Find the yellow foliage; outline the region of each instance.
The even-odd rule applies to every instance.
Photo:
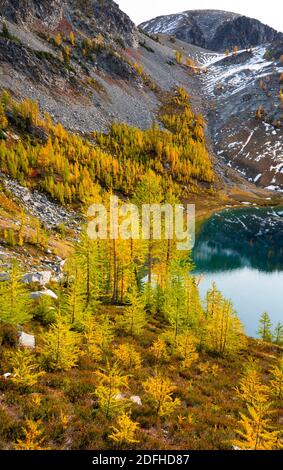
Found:
[[[69,36],[71,45],[74,47],[75,45],[75,36],[73,32],[74,31],[71,31]]]
[[[142,65],[138,64],[139,63],[134,63],[134,68],[139,75],[142,76],[143,74],[143,69]]]
[[[166,344],[164,340],[160,338],[158,338],[153,344],[150,349],[150,351],[157,360],[158,362],[165,361],[168,359],[167,349]]]
[[[192,365],[192,364],[198,360],[199,356],[196,350],[196,346],[197,342],[196,338],[193,337],[190,331],[187,331],[179,335],[178,335],[176,343],[176,352],[178,356],[182,359],[182,368],[189,369]]]
[[[41,427],[42,423],[40,420],[36,422],[28,418],[25,422],[23,429],[24,438],[22,440],[18,440],[15,445],[15,449],[18,450],[28,451],[33,450],[49,450],[44,446],[45,439],[43,431]]]
[[[122,410],[128,405],[126,401],[119,399],[122,389],[128,387],[128,376],[122,373],[119,368],[117,362],[112,366],[108,363],[106,368],[96,372],[98,378],[99,384],[95,391],[95,395],[98,401],[99,406],[101,410],[105,415],[107,419],[108,418],[117,414]]]
[[[238,394],[247,407],[247,414],[241,413],[239,422],[240,428],[236,431],[241,440],[232,441],[234,445],[246,450],[275,450],[281,448],[280,439],[280,432],[274,429],[271,424],[271,417],[274,412],[272,408],[272,404],[269,399],[269,388],[263,384],[255,363],[249,363],[244,376],[237,390]]]
[[[60,416],[60,422],[61,424],[63,429],[66,430],[68,427],[68,416],[65,415],[62,411],[61,409]]]
[[[12,379],[13,383],[23,388],[28,389],[34,386],[42,376],[45,372],[39,371],[39,364],[37,363],[33,354],[26,350],[23,349],[13,352],[10,357],[10,365],[12,369],[13,374]]]
[[[86,319],[83,323],[84,333],[83,332],[84,340],[84,345],[83,349],[85,354],[92,359],[97,361],[101,359],[104,351],[106,351],[113,339],[113,334],[112,327],[107,318],[104,321],[98,322],[91,317]]]
[[[70,48],[69,46],[65,46],[62,53],[63,55],[63,59],[66,65],[69,65],[70,61],[70,52],[71,54]]]
[[[121,366],[130,370],[133,369],[138,369],[142,366],[141,365],[142,362],[140,353],[137,352],[132,345],[128,344],[123,344],[119,346],[114,350],[114,355],[116,359]]]
[[[267,386],[262,383],[260,375],[255,363],[248,364],[244,377],[241,380],[237,389],[237,392],[241,399],[247,404],[251,406],[255,406],[259,403],[264,404],[268,402],[269,396],[269,390]]]
[[[67,371],[76,366],[80,355],[80,347],[81,338],[79,334],[72,331],[70,327],[66,322],[59,312],[56,316],[55,323],[52,324],[49,329],[42,337],[43,341],[42,358],[45,365],[48,370],[56,370]]]
[[[279,400],[283,400],[283,358],[281,358],[278,365],[271,370],[272,379],[270,383],[271,383],[271,392],[274,397]]]
[[[233,444],[244,450],[275,450],[280,448],[279,436],[280,436],[279,431],[274,431],[270,423],[270,417],[271,413],[270,408],[270,404],[262,403],[255,407],[248,405],[248,416],[247,416],[240,412],[241,419],[239,425],[242,427],[236,431],[240,439],[233,440]]]
[[[0,129],[5,130],[7,128],[8,124],[8,120],[5,113],[4,108],[1,102],[0,103]]]
[[[177,63],[180,64],[181,64],[183,59],[183,55],[182,52],[178,51],[176,51],[175,54],[175,58]]]
[[[176,387],[170,379],[166,378],[163,374],[159,372],[153,377],[146,380],[143,384],[144,390],[148,395],[153,404],[156,414],[161,417],[169,416],[174,413],[176,409],[180,404],[180,400],[177,398],[173,399],[172,395],[176,389]]]
[[[61,46],[62,44],[62,37],[60,32],[58,32],[55,37],[54,39],[57,46]]]
[[[221,294],[214,284],[212,288],[207,295],[207,337],[206,342],[208,347],[212,350],[221,355],[232,354],[246,347],[246,339],[243,327],[230,301],[223,298]]]
[[[127,414],[124,413],[117,418],[116,426],[112,426],[112,432],[109,436],[109,439],[119,444],[134,444],[139,442],[135,436],[139,428],[139,424],[131,420]]]
[[[174,194],[180,194],[180,183],[191,188],[203,181],[212,184],[214,180],[214,173],[212,163],[204,142],[204,120],[193,113],[190,107],[189,97],[185,90],[179,88],[174,96],[169,95],[160,111],[160,118],[167,130],[162,130],[155,124],[149,129],[144,131],[121,124],[114,124],[108,134],[94,133],[97,146],[79,136],[68,133],[60,123],[55,125],[47,113],[42,121],[38,104],[27,99],[20,103],[2,96],[2,102],[5,108],[7,100],[16,114],[35,125],[41,127],[49,133],[49,138],[46,144],[32,144],[27,140],[7,145],[6,141],[0,141],[0,170],[23,182],[30,181],[31,177],[39,175],[38,185],[53,198],[59,200],[61,204],[76,202],[89,205],[97,192],[97,183],[101,187],[122,192],[127,195],[133,195],[137,185],[150,170],[153,175],[161,176],[165,187]],[[67,45],[63,52],[66,63],[70,58],[70,50]]]

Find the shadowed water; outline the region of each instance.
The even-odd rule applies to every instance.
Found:
[[[260,208],[248,208],[242,209],[226,210],[213,216],[204,223],[197,238],[195,247],[193,251],[193,260],[196,267],[195,272],[204,275],[201,285],[202,297],[214,281],[225,297],[232,300],[239,315],[246,328],[246,332],[251,336],[257,336],[258,324],[259,317],[264,311],[268,312],[274,324],[283,321],[283,208],[266,209]]]

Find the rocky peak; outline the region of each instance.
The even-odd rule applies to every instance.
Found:
[[[229,12],[216,10],[193,10],[173,15],[161,16],[141,24],[140,26],[146,33],[155,34],[162,33],[170,35],[188,43],[208,49],[216,51],[223,51],[228,48],[236,46],[240,48],[244,48],[252,46],[257,46],[283,38],[283,34],[264,24],[257,20],[253,19],[237,14]]]

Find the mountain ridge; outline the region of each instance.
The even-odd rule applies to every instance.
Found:
[[[283,70],[280,64],[283,42],[279,40],[257,48],[226,54],[213,52],[163,34],[152,37],[138,30],[128,16],[119,9],[118,5],[110,0],[105,1],[57,0],[53,2],[29,0],[7,0],[1,3],[0,34],[0,88],[9,90],[17,100],[31,99],[38,102],[42,115],[47,111],[55,122],[60,122],[68,131],[88,135],[95,131],[107,131],[113,122],[124,122],[131,126],[146,129],[159,119],[158,112],[165,94],[179,87],[185,89],[189,94],[195,113],[205,115],[207,140],[218,173],[226,185],[240,184],[258,192],[262,188],[283,189],[280,154],[283,118],[280,106],[280,78]],[[215,10],[209,10],[222,18],[241,17],[237,14]],[[261,109],[265,109],[260,119],[255,117]],[[1,31],[4,26],[4,18],[8,32]],[[180,54],[181,60],[177,61],[176,52]],[[46,10],[51,15],[49,20],[45,14]],[[204,13],[196,9],[196,14]],[[212,20],[211,15],[206,25]]]
[[[40,2],[33,0],[3,0],[1,8],[3,17],[10,21],[27,26],[32,30],[40,31],[43,28],[52,31],[63,29],[69,31],[73,28],[80,28],[85,34],[89,34],[93,30],[94,33],[98,28],[101,33],[114,35],[115,34],[120,35],[127,44],[131,46],[135,44],[134,34],[136,29],[134,24],[126,14],[120,10],[118,5],[113,0],[87,0],[86,2],[81,0],[40,0]]]
[[[219,52],[224,51],[235,46],[242,48],[253,46],[257,46],[264,43],[272,42],[278,39],[283,39],[283,34],[257,20],[236,13],[218,10],[190,10],[180,13],[160,16],[142,23],[139,27],[147,33],[153,34],[166,33],[191,44]]]

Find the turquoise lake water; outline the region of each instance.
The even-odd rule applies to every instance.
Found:
[[[283,321],[283,208],[260,208],[228,209],[214,215],[204,223],[197,238],[193,254],[193,260],[196,267],[195,272],[204,276],[200,286],[202,298],[214,281],[225,297],[231,299],[244,325],[248,335],[256,337],[258,328],[259,317],[264,311],[268,312],[274,325]]]

